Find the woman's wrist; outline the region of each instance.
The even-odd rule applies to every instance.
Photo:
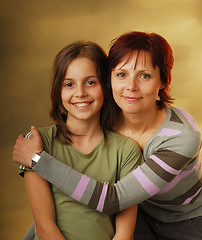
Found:
[[[37,164],[40,159],[43,152],[37,152],[39,153],[35,153],[31,159],[31,167],[33,170],[36,164]]]

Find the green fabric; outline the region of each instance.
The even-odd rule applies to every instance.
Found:
[[[70,145],[62,144],[55,139],[56,130],[55,126],[39,129],[44,145],[44,150],[60,161],[85,174],[99,181],[113,184],[125,176],[134,169],[141,163],[141,154],[139,149],[135,142],[114,132],[107,132],[107,140],[105,145],[104,136],[94,149],[88,154],[81,153]],[[53,185],[52,186],[52,190],[56,208],[57,222],[58,227],[59,227],[66,239],[75,240],[81,239],[86,240],[105,240],[112,239],[114,235],[114,217],[110,217],[106,215],[81,204],[66,195]],[[24,170],[20,170],[21,174]]]

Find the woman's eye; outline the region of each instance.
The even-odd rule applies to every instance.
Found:
[[[147,79],[151,77],[149,74],[142,74],[141,73],[140,78],[147,78]]]
[[[123,78],[123,76],[124,78],[126,74],[121,72],[122,73],[117,73],[117,77]]]

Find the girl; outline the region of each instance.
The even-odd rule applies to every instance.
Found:
[[[113,120],[112,115],[113,111],[110,96],[104,86],[106,78],[106,67],[107,59],[105,54],[99,46],[90,42],[77,42],[67,46],[60,51],[56,57],[53,68],[51,99],[52,103],[52,108],[50,113],[56,124],[52,126],[39,129],[42,138],[45,151],[52,155],[65,165],[68,165],[102,182],[106,182],[113,184],[125,176],[141,163],[141,153],[137,144],[133,141],[116,133],[110,131]],[[132,240],[136,218],[137,205],[118,214],[116,218],[116,231],[114,224],[114,218],[98,212],[82,205],[66,195],[53,185],[49,186],[49,183],[30,169],[22,167],[20,172],[25,178],[25,182],[29,200],[36,226],[36,235],[35,239],[55,239],[59,240],[66,239],[76,240],[81,239],[96,240],[125,239]],[[79,200],[82,196],[83,186],[78,186],[74,191],[72,196]],[[81,180],[87,185],[89,181],[89,177],[85,177]],[[98,209],[103,205],[101,200]],[[54,171],[57,171],[57,166],[54,166]],[[61,178],[54,174],[52,177]]]

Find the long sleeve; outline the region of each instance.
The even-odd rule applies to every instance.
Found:
[[[136,169],[114,185],[110,185],[98,182],[88,177],[61,163],[51,156],[44,152],[40,160],[34,170],[44,178],[56,186],[62,191],[74,199],[99,211],[110,215],[133,205],[144,201],[159,193],[162,194],[165,188],[173,188],[177,186],[178,182],[172,181],[178,176],[179,182],[183,182],[190,173],[194,174],[194,179],[192,175],[193,186],[182,197],[170,200],[168,203],[154,199],[155,204],[164,205],[168,205],[183,204],[195,201],[201,190],[201,184],[199,180],[199,169],[200,165],[199,152],[201,141],[199,132],[186,122],[182,120],[182,116],[178,117],[172,110],[172,115],[168,123],[161,128],[153,139],[147,146],[146,161]]]

